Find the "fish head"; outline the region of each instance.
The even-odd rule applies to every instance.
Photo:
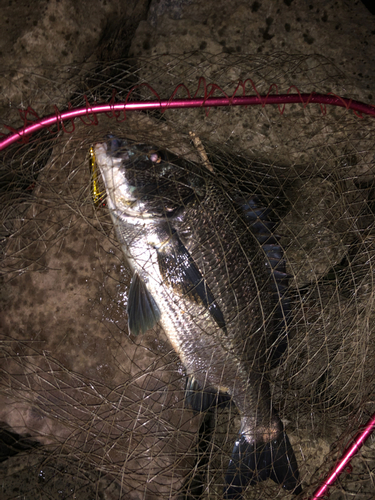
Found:
[[[202,195],[203,183],[201,177],[192,172],[193,166],[184,160],[170,153],[155,146],[133,142],[128,140],[111,137],[105,142],[96,144],[94,148],[97,162],[104,180],[108,197],[107,201],[110,209],[119,212],[124,216],[144,219],[151,218],[169,217],[186,204],[191,198]]]

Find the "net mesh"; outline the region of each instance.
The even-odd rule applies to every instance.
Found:
[[[238,188],[251,185],[271,209],[285,254],[292,308],[289,346],[278,367],[270,373],[273,403],[285,425],[299,463],[304,497],[314,492],[358,429],[374,412],[374,269],[375,247],[374,120],[370,117],[357,118],[350,110],[331,108],[324,115],[318,106],[291,105],[281,115],[277,107],[211,109],[208,114],[202,109],[133,113],[117,118],[100,116],[95,127],[77,121],[70,133],[42,131],[26,144],[9,146],[2,154],[0,170],[2,278],[1,305],[2,313],[1,350],[0,419],[5,428],[44,445],[10,458],[1,465],[4,498],[126,498],[221,498],[225,472],[241,422],[234,406],[195,416],[184,404],[184,368],[160,327],[137,338],[128,335],[126,307],[131,274],[124,261],[106,206],[93,206],[89,165],[90,147],[109,133],[164,148],[198,163],[200,158],[189,137],[190,130],[199,137],[214,169],[233,164]],[[265,93],[275,81],[281,94],[293,84],[302,92],[330,92],[360,100],[366,99],[335,66],[323,58],[280,54],[248,58],[226,54],[219,56],[162,56],[70,68],[47,92],[36,67],[19,74],[27,100],[41,117],[70,100],[73,106],[84,105],[84,94],[91,103],[111,99],[115,87],[118,100],[125,99],[132,85],[147,82],[164,98],[169,97],[179,82],[194,90],[201,75],[231,95],[239,79],[251,77],[260,93]],[[371,499],[374,494],[375,443],[371,438],[352,462],[352,471],[340,478],[332,492],[332,499]],[[285,498],[289,495],[270,480],[247,489],[245,498]],[[22,125],[14,108],[9,108],[5,123],[14,127]],[[137,99],[155,99],[147,87],[138,87],[132,95]]]

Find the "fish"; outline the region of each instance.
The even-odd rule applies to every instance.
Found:
[[[241,415],[241,425],[225,476],[224,499],[241,498],[246,487],[270,478],[287,490],[299,495],[301,489],[297,460],[280,418],[272,405],[267,370],[285,347],[290,308],[286,292],[287,278],[281,250],[271,232],[272,225],[268,213],[252,194],[240,189],[223,172],[210,171],[198,162],[193,162],[154,145],[108,136],[103,142],[95,144],[94,152],[106,189],[106,201],[120,246],[132,273],[127,306],[129,334],[141,335],[158,323],[164,329],[186,372],[186,401],[195,412],[208,411],[213,405],[234,403]]]

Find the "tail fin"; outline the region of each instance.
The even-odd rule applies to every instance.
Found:
[[[226,485],[224,489],[224,499],[237,499],[241,498],[242,492],[248,484],[253,485],[266,479],[270,478],[277,483],[282,485],[285,489],[291,491],[295,494],[299,494],[302,490],[299,481],[299,473],[296,459],[288,437],[284,430],[273,441],[257,443],[247,441],[245,435],[241,434],[233,449],[232,456],[225,478]]]

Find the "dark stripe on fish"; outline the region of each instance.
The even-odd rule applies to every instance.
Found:
[[[223,314],[214,297],[209,287],[190,254],[179,238],[177,232],[170,228],[167,234],[170,235],[167,240],[161,247],[156,249],[158,258],[159,268],[161,275],[166,282],[175,292],[181,296],[187,297],[198,304],[202,304],[209,312],[219,327],[227,334],[225,322]]]

